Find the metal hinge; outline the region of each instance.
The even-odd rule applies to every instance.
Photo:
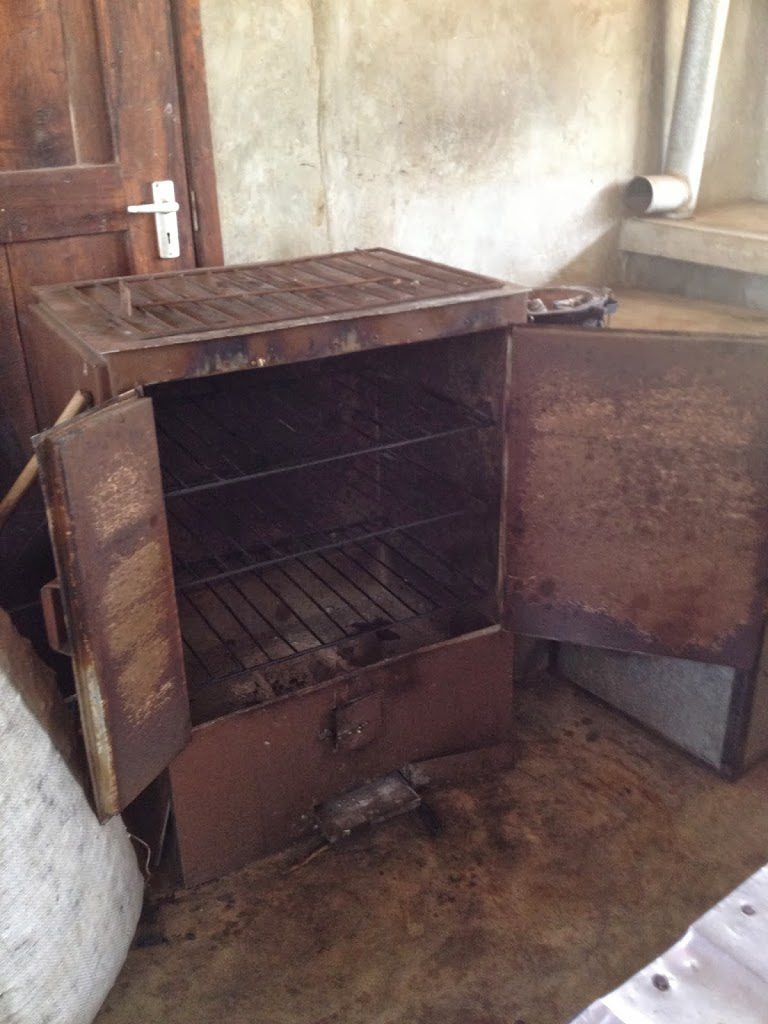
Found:
[[[193,231],[197,233],[199,230],[198,210],[196,193],[194,189],[189,189],[190,203]]]
[[[172,259],[180,257],[180,246],[177,214],[180,208],[175,196],[175,189],[173,180],[152,181],[153,202],[145,204],[135,204],[127,206],[127,213],[150,213],[155,215],[155,221],[159,256],[163,259]]]
[[[383,711],[381,694],[373,693],[361,697],[336,708],[333,717],[333,733],[336,751],[353,751],[366,746],[377,738],[383,729]]]

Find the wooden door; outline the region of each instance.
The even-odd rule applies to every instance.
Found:
[[[768,339],[632,331],[529,327],[513,329],[508,445],[510,455],[505,613],[507,624],[521,633],[613,649],[673,655],[750,670],[757,654],[768,592],[768,344]]]
[[[71,653],[96,809],[102,820],[121,811],[152,782],[186,743],[190,730],[190,714],[151,399],[132,396],[116,400],[43,433],[35,440],[58,575],[62,607],[50,609],[56,646]]]
[[[17,0],[0,5],[0,396],[6,437],[0,455],[6,479],[28,450],[30,436],[51,417],[41,417],[41,393],[49,391],[60,405],[67,400],[57,393],[56,357],[35,342],[27,315],[33,286],[79,279],[187,268],[196,264],[194,244],[175,57],[171,5],[185,9],[193,5],[181,0]],[[152,180],[173,179],[179,204],[181,255],[176,261],[159,259],[153,215],[126,213],[126,205],[150,202]],[[205,108],[199,105],[194,114],[197,144],[207,123]],[[195,99],[204,98],[204,81],[195,83]],[[198,145],[194,160],[207,158]],[[181,22],[186,30],[191,23],[187,12]]]

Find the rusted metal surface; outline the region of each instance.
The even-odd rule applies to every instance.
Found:
[[[36,444],[74,665],[76,683],[97,811],[102,819],[117,813],[154,779],[186,741],[189,731],[189,711],[151,402],[135,397],[115,402],[38,436]]]
[[[517,747],[514,741],[506,741],[487,747],[481,747],[422,761],[407,766],[402,773],[416,789],[479,778],[496,773],[513,766],[517,759]]]
[[[765,631],[753,680],[752,697],[745,739],[744,759],[745,767],[768,755],[768,630]]]
[[[399,815],[415,810],[421,802],[420,796],[406,781],[401,772],[394,772],[326,801],[317,811],[317,821],[320,832],[330,842],[337,842],[363,826],[381,823]]]
[[[65,655],[71,655],[71,647],[69,641],[61,596],[61,590],[58,578],[43,585],[40,591],[40,597],[47,640],[52,650]]]
[[[318,358],[361,350],[499,328],[526,320],[526,289],[497,280],[381,249],[327,255],[279,263],[183,272],[128,279],[131,316],[125,316],[127,305],[118,279],[39,289],[37,311],[58,324],[61,332],[86,350],[88,363],[106,368],[113,395],[135,386]]]
[[[336,748],[342,751],[350,751],[359,749],[373,742],[383,727],[383,713],[381,693],[371,693],[336,708],[334,716],[334,732]]]
[[[498,628],[446,643],[338,678],[317,689],[231,715],[193,729],[190,743],[172,763],[170,771],[178,843],[185,883],[196,884],[238,867],[254,857],[276,850],[311,830],[315,806],[348,789],[410,763],[509,741],[512,731],[512,637]],[[336,749],[333,725],[337,709],[371,693],[380,694],[383,725],[371,742],[359,749]]]
[[[262,702],[324,682],[333,674],[381,661],[455,634],[454,618],[496,597],[501,444],[500,415],[504,338],[479,336],[323,360],[308,366],[275,368],[163,386],[152,391],[193,717],[196,724],[250,703]],[[496,370],[492,408],[486,387],[487,362]],[[481,625],[497,621],[493,611]]]
[[[514,332],[509,425],[510,479],[506,593],[508,622],[522,633],[617,649],[673,655],[752,669],[762,624],[768,578],[768,343],[763,340],[610,331],[522,328]]]
[[[46,314],[42,313],[34,316],[35,326],[34,334],[35,346],[29,360],[29,370],[39,428],[44,429],[53,425],[74,392],[81,391],[89,396],[93,405],[97,405],[110,398],[110,386],[106,373],[106,368],[101,360],[93,361],[77,340],[61,333],[60,326],[52,321]]]
[[[186,881],[208,878],[297,837],[311,825],[315,805],[360,783],[412,762],[508,743],[511,726],[511,641],[496,625],[503,368],[510,322],[526,320],[524,288],[379,249],[282,263],[87,283],[40,290],[38,316],[50,346],[68,352],[68,366],[87,376],[97,402],[134,385],[148,385],[154,408],[135,399],[136,419],[126,423],[126,403],[85,418],[72,435],[50,434],[48,501],[94,776],[102,814],[147,785],[184,741],[189,704],[180,663],[185,649],[195,731],[170,770],[176,820]],[[350,355],[308,367],[271,369],[272,365]],[[114,609],[136,596],[129,629]],[[255,369],[211,382],[189,379]],[[53,614],[57,645],[67,643]]]

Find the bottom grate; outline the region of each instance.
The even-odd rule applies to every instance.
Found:
[[[384,538],[348,543],[334,550],[299,557],[278,565],[210,583],[191,591],[179,592],[179,609],[189,685],[197,688],[255,669],[262,669],[397,624],[403,624],[443,609],[458,608],[486,593],[471,578],[426,546],[422,541],[404,532],[393,532]]]

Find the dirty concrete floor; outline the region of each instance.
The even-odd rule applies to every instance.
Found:
[[[273,858],[192,891],[178,893],[150,907],[149,947],[134,948],[97,1024],[213,1024],[561,1024],[671,944],[698,915],[768,859],[768,763],[755,768],[737,784],[729,784],[570,685],[544,676],[517,689],[520,753],[519,765],[495,778],[434,793],[431,801],[444,820],[444,832],[434,839],[411,817],[394,821],[285,875],[286,858]]]

